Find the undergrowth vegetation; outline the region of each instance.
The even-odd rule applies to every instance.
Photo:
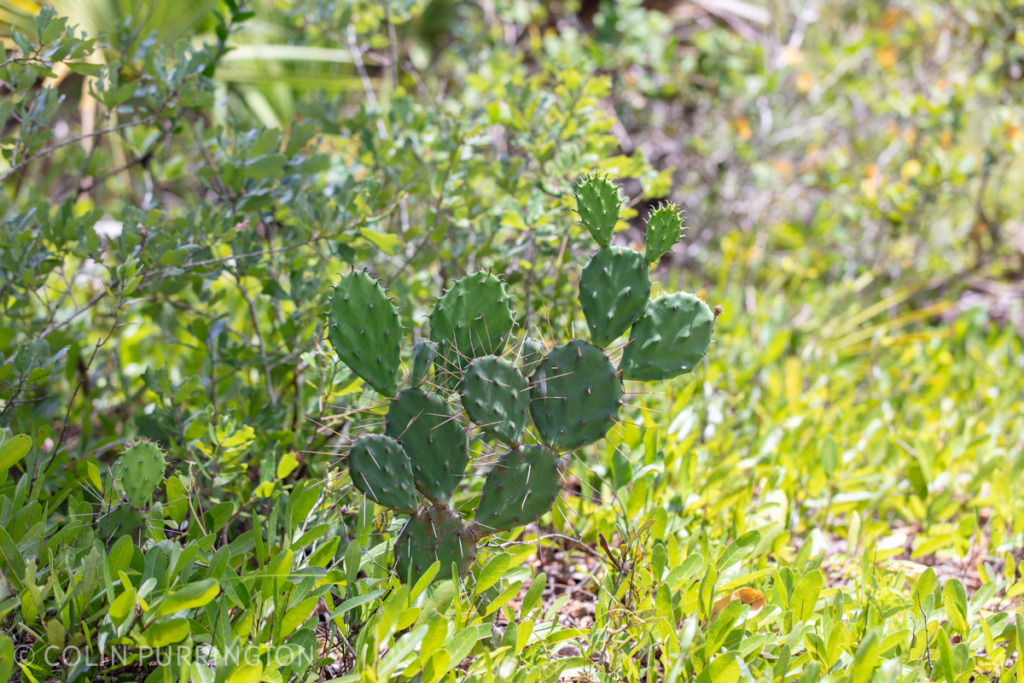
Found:
[[[1024,450],[1020,192],[1024,5],[1014,2],[689,3],[381,2],[197,0],[129,2],[0,0],[0,632],[0,683],[86,680],[223,683],[582,681],[637,683],[1024,681]]]

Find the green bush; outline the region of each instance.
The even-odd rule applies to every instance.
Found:
[[[1020,2],[842,3],[799,10],[732,3],[735,14],[646,8],[638,2],[211,2],[63,2],[0,1],[0,309],[0,681],[169,680],[223,683],[310,681],[831,681],[1010,680],[1024,676],[1021,559],[1024,536],[1020,313],[1014,299],[1020,195]]]

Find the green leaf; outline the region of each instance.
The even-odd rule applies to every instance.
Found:
[[[808,621],[813,613],[819,595],[824,585],[824,576],[820,570],[814,569],[806,573],[797,584],[794,590],[791,605],[795,620],[804,622]]]
[[[706,633],[705,652],[705,657],[711,657],[721,648],[739,616],[748,607],[738,600],[733,600],[726,605],[713,620]]]
[[[24,434],[19,434],[0,445],[0,471],[7,470],[19,462],[30,450],[32,446],[32,438]]]
[[[478,596],[498,582],[510,565],[511,557],[508,553],[500,553],[491,558],[480,572],[474,592],[474,597]]]
[[[853,683],[867,683],[880,663],[881,659],[879,651],[880,646],[876,632],[872,630],[861,642],[855,653],[853,662],[851,666]]]
[[[943,588],[943,606],[951,623],[959,635],[963,638],[967,636],[969,629],[967,618],[968,614],[968,608],[966,592],[962,583],[957,578],[949,578]]]
[[[157,623],[145,630],[145,641],[148,646],[153,647],[164,647],[178,643],[185,639],[188,634],[188,620],[180,615],[179,617]]]
[[[313,596],[305,599],[286,613],[281,623],[280,638],[286,638],[301,626],[311,615],[320,599],[320,596]]]
[[[214,599],[220,593],[220,586],[217,580],[211,578],[189,584],[183,588],[164,598],[157,614],[164,615],[197,607],[202,607]]]
[[[360,234],[388,256],[394,256],[397,247],[401,242],[400,238],[396,235],[389,233],[385,234],[366,228],[360,228]]]
[[[7,635],[0,635],[0,683],[8,683],[13,672],[15,662],[13,641]]]
[[[386,593],[384,590],[375,590],[370,593],[348,599],[343,602],[331,612],[330,617],[332,619],[336,618],[355,608],[373,601]]]
[[[546,573],[541,573],[534,577],[533,581],[524,598],[521,606],[520,617],[524,617],[539,604],[544,589],[546,585]]]
[[[505,605],[510,600],[518,594],[523,582],[517,580],[509,585],[494,598],[487,606],[484,616],[490,615]]]
[[[758,531],[750,531],[734,541],[724,550],[716,565],[720,573],[734,563],[740,561],[754,550],[760,541],[761,536]]]
[[[123,592],[115,598],[109,609],[109,613],[115,624],[120,625],[131,613],[136,603],[136,592],[130,583],[123,582]]]
[[[726,652],[719,656],[709,663],[697,678],[697,683],[738,683],[741,673],[738,654],[731,652]]]

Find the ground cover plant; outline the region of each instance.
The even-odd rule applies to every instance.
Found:
[[[1024,465],[1019,285],[1021,6],[1004,2],[806,4],[435,2],[37,2],[0,0],[0,589],[0,680],[231,682],[438,681],[1008,681],[1024,679]]]

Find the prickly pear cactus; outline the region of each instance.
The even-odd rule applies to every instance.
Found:
[[[489,273],[475,273],[458,280],[436,304],[430,316],[430,339],[437,344],[437,357],[435,361],[437,384],[447,391],[454,391],[461,381],[466,366],[475,358],[487,355],[500,356],[503,352],[514,325],[514,317],[504,285],[498,278]]]
[[[406,513],[416,512],[415,486],[410,458],[406,454],[402,446],[396,440],[384,435],[375,434],[360,437],[352,445],[348,455],[353,484],[378,504]]]
[[[546,446],[523,444],[503,454],[486,478],[480,503],[474,516],[474,526],[482,530],[482,535],[491,534],[535,521],[553,507],[560,489],[561,462],[557,453]]]
[[[164,453],[155,443],[148,441],[138,441],[127,449],[122,456],[120,466],[120,475],[123,489],[131,506],[136,509],[144,507],[156,489],[162,482],[166,463]]]
[[[627,379],[651,381],[669,379],[692,371],[705,354],[710,343],[715,318],[707,304],[691,294],[677,293],[660,297],[650,303],[642,319],[634,325],[620,364],[623,377]]]
[[[618,220],[622,202],[618,187],[605,177],[598,175],[592,175],[585,178],[577,187],[575,195],[577,211],[581,221],[601,247],[606,247],[610,244],[614,228]]]
[[[430,369],[437,355],[437,345],[430,340],[421,338],[414,344],[413,359],[413,366],[411,374],[411,383],[413,387],[418,387],[424,383],[429,375]]]
[[[494,356],[483,356],[472,361],[466,368],[460,394],[462,404],[471,420],[481,426],[483,430],[508,444],[517,444],[521,441],[528,418],[527,413],[530,403],[530,395],[527,385],[527,380],[511,362]]]
[[[627,248],[612,246],[600,250],[583,270],[579,285],[579,299],[594,344],[602,348],[606,347],[629,330],[630,326],[645,312],[650,295],[651,285],[647,261],[639,253]]]
[[[392,401],[386,416],[385,433],[403,447],[410,460],[417,489],[428,499],[438,505],[445,504],[460,482],[468,463],[468,449],[467,436],[451,407],[436,393],[427,393],[418,388],[403,389]]]
[[[384,421],[384,433],[362,436],[351,443],[347,462],[353,485],[376,503],[409,516],[394,541],[394,570],[400,580],[414,582],[439,561],[438,579],[467,575],[486,537],[537,521],[552,509],[557,500],[567,453],[601,440],[619,420],[625,380],[659,381],[692,371],[708,350],[716,314],[692,294],[669,294],[650,301],[650,267],[680,238],[681,218],[675,205],[661,205],[648,216],[645,255],[621,246],[610,246],[622,203],[617,187],[605,177],[592,175],[576,188],[578,216],[601,247],[580,274],[579,298],[591,341],[573,338],[554,346],[525,335],[514,343],[515,317],[504,283],[491,273],[472,273],[457,281],[436,303],[429,319],[429,339],[419,339],[411,353],[410,387],[397,392],[401,330],[396,311],[378,284],[363,273],[351,273],[338,285],[328,322],[328,336],[342,360],[379,392],[391,397]],[[469,474],[486,473],[479,502],[469,524],[449,503]],[[616,348],[611,344],[628,333],[628,342]],[[609,354],[616,354],[623,353],[616,366]],[[480,456],[471,464],[471,452]]]
[[[400,353],[404,334],[398,311],[376,281],[363,271],[353,271],[341,278],[332,297],[327,323],[327,337],[341,360],[380,394],[391,397],[397,390],[399,381]]]
[[[678,208],[674,203],[660,204],[656,209],[651,212],[646,221],[645,243],[646,241],[645,257],[648,262],[655,263],[679,241],[682,229],[682,218]]]
[[[399,578],[412,584],[436,561],[441,562],[437,579],[452,579],[452,564],[456,564],[460,576],[466,576],[477,555],[477,536],[465,524],[455,511],[445,506],[425,506],[409,519],[395,541],[395,570]]]
[[[521,343],[520,349],[518,366],[521,372],[526,376],[531,375],[547,353],[547,347],[542,341],[528,337],[524,337]]]
[[[573,450],[602,439],[618,418],[623,390],[622,382],[618,372],[602,350],[584,340],[573,340],[552,350],[540,364],[531,379],[532,388],[531,415],[543,443],[559,450]]]

